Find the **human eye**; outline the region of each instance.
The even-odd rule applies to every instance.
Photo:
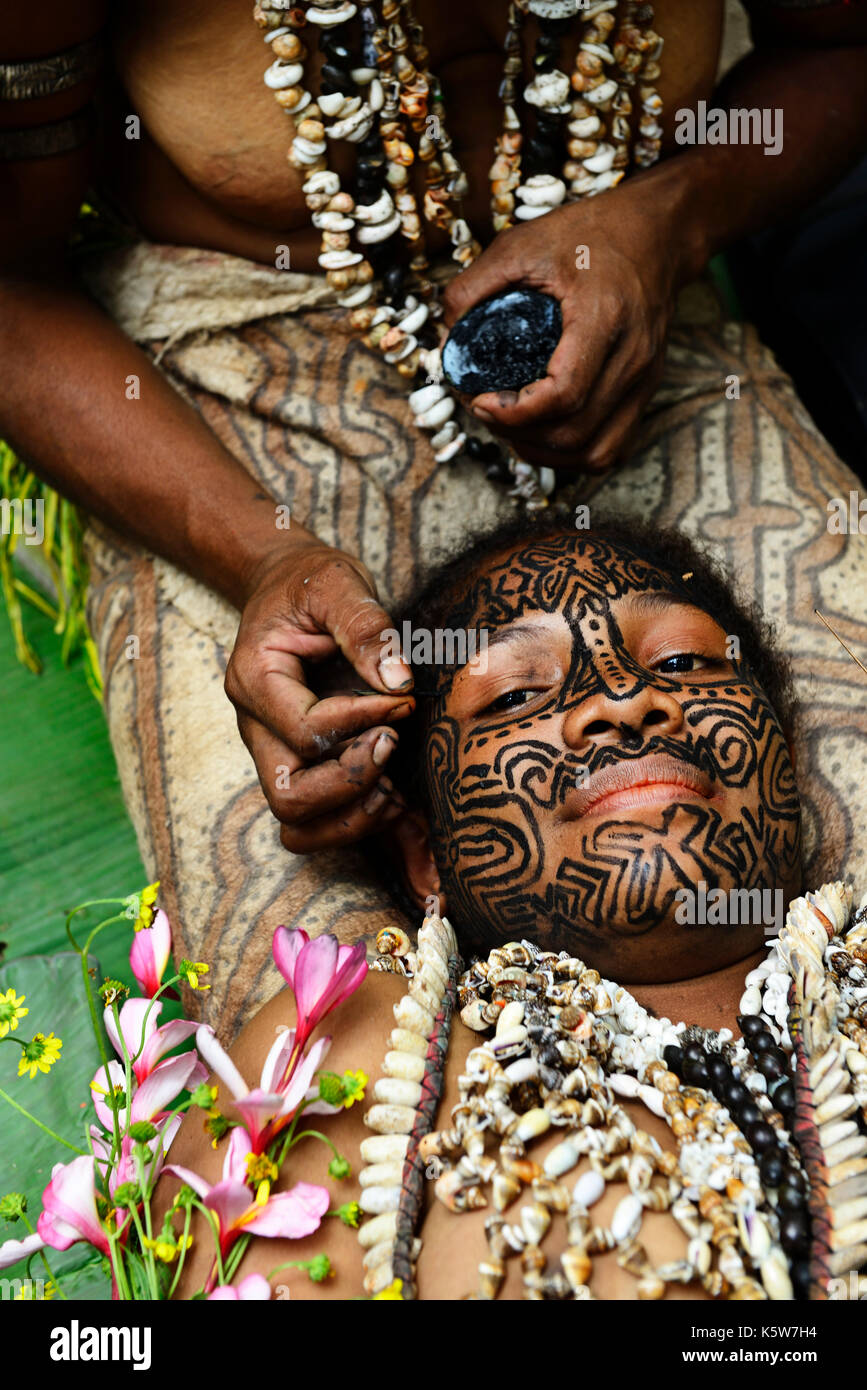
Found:
[[[478,712],[479,717],[492,713],[504,712],[519,708],[530,701],[539,692],[531,689],[520,688],[507,691],[488,704]]]
[[[655,663],[654,669],[665,674],[674,674],[689,673],[705,669],[714,669],[726,664],[720,658],[696,652],[680,652],[667,657]]]

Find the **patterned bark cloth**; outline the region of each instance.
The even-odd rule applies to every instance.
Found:
[[[138,243],[90,264],[86,282],[128,335],[151,351],[163,371],[245,468],[323,540],[358,555],[373,573],[393,617],[432,559],[514,512],[515,502],[471,460],[437,467],[427,437],[413,426],[403,380],[352,333],[321,277],[279,271],[219,253]],[[749,325],[726,321],[710,288],[697,284],[684,293],[670,338],[665,376],[646,414],[642,436],[632,458],[605,479],[580,479],[560,491],[561,500],[680,526],[729,566],[746,596],[757,598],[794,660],[797,689],[805,707],[795,753],[805,812],[808,881],[867,874],[867,805],[860,793],[867,769],[866,678],[813,614],[817,605],[862,659],[867,658],[867,555],[862,537],[828,533],[828,502],[859,486],[804,412],[789,381]],[[238,622],[235,610],[166,562],[94,524],[88,537],[92,576],[89,611],[106,682],[105,706],[124,793],[147,869],[160,878],[181,954],[211,963],[211,993],[196,996],[202,1015],[228,1040],[282,984],[270,960],[270,938],[277,923],[335,932],[343,942],[370,937],[399,916],[358,849],[298,858],[285,853],[222,685]],[[128,659],[130,634],[140,638],[140,659]],[[726,382],[738,377],[740,398],[727,398]]]

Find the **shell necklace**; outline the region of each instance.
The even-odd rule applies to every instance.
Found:
[[[351,0],[324,0],[291,9],[285,0],[256,3],[253,14],[273,58],[263,79],[296,126],[288,162],[307,176],[302,188],[315,225],[323,232],[319,263],[341,306],[351,311],[351,323],[413,387],[408,399],[417,427],[430,432],[436,461],[443,464],[463,452],[490,465],[489,472],[513,482],[512,493],[531,507],[544,506],[556,480],[551,469],[538,469],[460,427],[457,400],[443,380],[441,361],[442,310],[427,254],[424,223],[446,231],[460,269],[482,252],[460,210],[469,183],[452,149],[439,82],[429,69],[424,34],[408,0],[382,0],[360,7]],[[617,185],[631,164],[647,168],[660,156],[662,103],[656,88],[663,40],[652,30],[653,7],[635,0],[513,0],[508,6],[503,79],[499,89],[504,119],[489,173],[494,231],[541,216],[563,203],[595,195]],[[522,89],[523,102],[536,113],[533,133],[526,141],[516,103],[523,66],[521,32],[528,11],[540,21],[533,80]],[[346,191],[328,160],[328,141],[356,145],[355,194]],[[580,14],[580,44],[571,76],[556,67],[562,41]],[[305,65],[315,35],[324,58],[316,99],[306,85]],[[417,159],[426,167],[421,207],[409,181],[409,169]],[[637,139],[630,123],[635,88],[640,102]],[[382,286],[382,302],[372,301],[376,281]]]
[[[593,1256],[615,1250],[618,1264],[636,1277],[638,1298],[661,1298],[668,1283],[698,1283],[709,1296],[736,1299],[828,1298],[833,1280],[867,1263],[867,961],[867,894],[851,922],[852,890],[840,882],[795,900],[765,962],[749,978],[738,1021],[743,1037],[651,1017],[630,993],[566,953],[544,952],[530,942],[506,943],[462,973],[453,930],[443,918],[427,916],[414,953],[405,934],[389,928],[378,937],[379,968],[410,975],[409,993],[395,1008],[396,1028],[364,1123],[375,1133],[362,1144],[361,1207],[370,1217],[359,1231],[371,1294],[399,1277],[412,1298],[424,1176],[434,1179],[436,1196],[454,1212],[493,1205],[486,1223],[488,1254],[479,1266],[476,1298],[494,1299],[504,1284],[507,1260],[519,1257],[525,1298],[590,1299]],[[467,1057],[449,1127],[433,1133],[452,1007],[474,1030],[494,1032]],[[654,1268],[640,1239],[644,1211],[669,1211],[689,1239],[686,1258]],[[621,1101],[640,1100],[670,1126],[678,1152],[666,1151],[628,1116]],[[628,1184],[608,1226],[593,1225],[590,1209],[614,1179]],[[552,1268],[541,1246],[556,1216],[564,1218],[568,1245]],[[564,1136],[539,1164],[529,1150],[553,1126]],[[564,1179],[585,1155],[591,1166],[571,1188]],[[508,1210],[522,1196],[525,1200],[510,1222]]]

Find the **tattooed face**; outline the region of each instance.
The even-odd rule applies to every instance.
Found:
[[[680,925],[678,889],[783,889],[786,901],[800,889],[800,808],[788,748],[774,712],[750,668],[748,652],[730,659],[728,636],[706,612],[690,602],[689,585],[605,540],[567,535],[527,543],[489,562],[448,617],[449,627],[488,630],[487,668],[443,672],[423,749],[434,858],[466,952],[524,936],[553,949],[568,949],[625,983],[674,980],[729,965],[762,944],[763,924]]]

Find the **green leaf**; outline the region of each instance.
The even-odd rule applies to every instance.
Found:
[[[0,967],[0,993],[10,988],[25,996],[29,1014],[20,1021],[14,1035],[26,1041],[37,1032],[52,1032],[64,1042],[60,1058],[48,1074],[19,1078],[17,1071],[21,1048],[7,1040],[0,1043],[0,1087],[55,1132],[83,1149],[85,1124],[96,1120],[88,1084],[101,1062],[85,998],[79,957],[71,951],[48,956],[20,957]],[[0,1195],[10,1190],[22,1191],[28,1199],[27,1216],[34,1228],[42,1208],[41,1195],[51,1176],[53,1164],[70,1162],[76,1155],[56,1142],[0,1099]],[[77,1242],[68,1252],[45,1251],[56,1273],[89,1265],[93,1249]],[[97,1265],[76,1276],[74,1297],[107,1298],[111,1292]],[[0,1241],[24,1238],[27,1233],[22,1221],[12,1224],[0,1223]],[[24,1277],[24,1262],[2,1272],[7,1278]],[[32,1277],[47,1277],[39,1255],[32,1263]]]

